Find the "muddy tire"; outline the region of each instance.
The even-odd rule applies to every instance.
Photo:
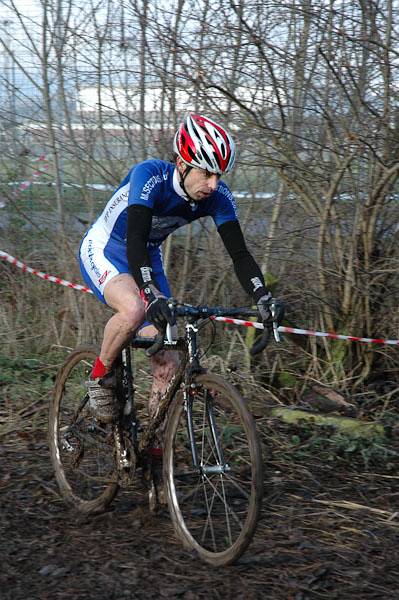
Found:
[[[170,410],[165,438],[164,469],[164,478],[169,509],[176,533],[186,547],[194,549],[203,560],[215,566],[232,564],[245,551],[254,534],[260,513],[262,494],[262,464],[260,447],[254,422],[242,398],[235,388],[216,374],[202,374],[194,378],[194,385],[190,390],[190,402],[192,406],[192,423],[198,462],[197,469],[193,465],[190,437],[186,421],[187,417],[181,390],[176,394]]]
[[[58,372],[51,401],[49,413],[49,443],[51,458],[57,482],[62,496],[69,505],[86,514],[103,512],[114,498],[118,490],[117,476],[114,458],[114,439],[112,426],[99,423],[92,417],[88,409],[87,389],[85,383],[89,377],[93,362],[98,354],[98,349],[88,346],[79,348],[71,353]]]

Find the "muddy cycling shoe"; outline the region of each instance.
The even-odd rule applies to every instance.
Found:
[[[91,414],[98,420],[105,424],[113,423],[117,420],[119,412],[116,399],[115,390],[116,383],[115,374],[111,372],[107,374],[103,377],[92,380],[86,382],[88,389],[89,399],[88,404]]]

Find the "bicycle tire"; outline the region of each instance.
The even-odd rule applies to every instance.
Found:
[[[164,463],[164,478],[169,509],[176,533],[185,546],[194,550],[205,561],[215,566],[227,565],[236,561],[247,548],[253,537],[260,514],[262,495],[262,466],[261,451],[254,421],[238,391],[221,377],[215,374],[201,374],[193,377],[194,387],[190,386],[190,393],[193,397],[193,424],[200,467],[192,469],[192,458],[182,390],[177,391],[170,408],[165,438]],[[212,470],[220,464],[210,430],[209,419],[204,418],[206,399],[210,397],[223,453],[224,464],[228,463],[229,471],[212,474]],[[205,488],[209,483],[210,495]]]
[[[86,407],[87,393],[85,382],[89,377],[92,364],[98,354],[98,348],[83,346],[72,352],[61,367],[57,375],[49,412],[49,443],[51,459],[59,489],[64,500],[78,511],[86,514],[103,512],[114,498],[119,488],[114,460],[114,447],[112,426],[97,424]]]

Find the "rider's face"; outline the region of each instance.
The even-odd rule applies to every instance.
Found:
[[[196,201],[206,200],[217,188],[220,177],[219,175],[209,172],[203,169],[195,168],[191,168],[187,176],[185,177],[184,182],[185,189],[190,198]],[[177,167],[179,171],[183,176],[188,167],[179,157],[177,160]]]

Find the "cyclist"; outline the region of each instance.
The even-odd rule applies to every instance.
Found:
[[[177,228],[205,216],[212,217],[226,249],[231,258],[240,284],[256,303],[262,320],[271,320],[271,295],[266,288],[260,268],[248,250],[238,220],[233,196],[227,185],[220,179],[222,175],[231,171],[235,161],[235,147],[232,136],[221,126],[205,116],[189,114],[180,125],[174,138],[175,163],[152,159],[139,163],[132,168],[107,203],[102,213],[86,233],[80,248],[80,266],[85,281],[99,299],[115,311],[106,325],[100,353],[94,364],[89,385],[89,403],[94,416],[105,423],[113,422],[117,416],[114,391],[113,364],[121,349],[128,343],[133,331],[140,329],[139,335],[153,336],[175,321],[166,301],[171,294],[162,264],[161,243]],[[149,405],[150,415],[156,411],[159,398],[165,391],[177,365],[177,353],[160,351],[152,359],[153,384]]]

